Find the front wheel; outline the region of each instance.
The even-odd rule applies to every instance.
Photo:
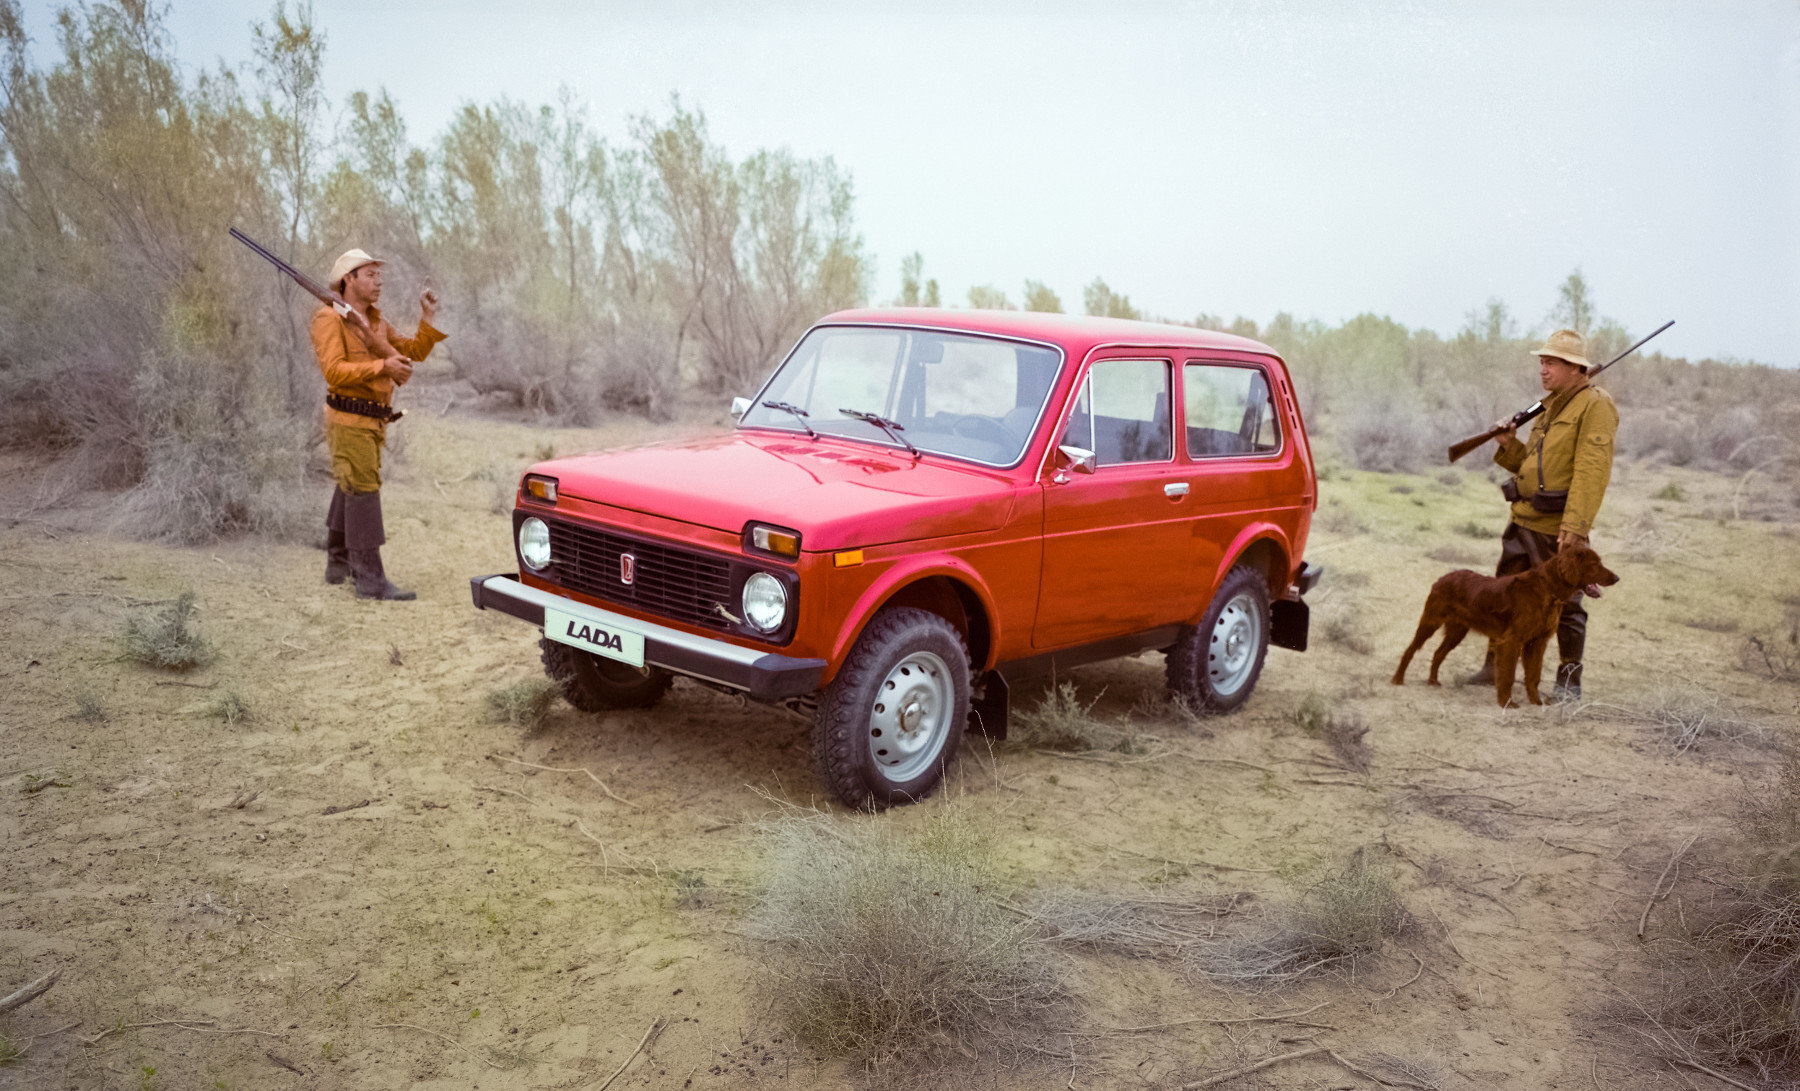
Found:
[[[672,684],[672,676],[666,671],[653,667],[639,668],[592,654],[547,638],[540,639],[541,657],[547,676],[560,685],[565,699],[578,710],[591,713],[618,710],[649,708],[660,701]]]
[[[1183,699],[1196,711],[1223,712],[1237,708],[1247,700],[1261,672],[1269,642],[1270,612],[1268,588],[1263,573],[1242,564],[1229,571],[1198,627],[1183,627],[1180,637],[1167,653],[1167,685],[1170,693]]]
[[[851,808],[871,810],[918,801],[936,788],[957,749],[967,721],[970,701],[970,670],[966,648],[958,631],[940,616],[916,608],[894,608],[880,612],[863,631],[835,679],[825,691],[816,715],[813,733],[814,760],[819,775],[837,798]]]

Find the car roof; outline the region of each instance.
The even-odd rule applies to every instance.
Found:
[[[1071,358],[1079,359],[1097,345],[1135,344],[1258,353],[1280,358],[1267,344],[1233,334],[1187,326],[1110,318],[1052,313],[944,308],[886,307],[842,310],[823,317],[817,324],[873,324],[924,327],[1001,335],[1051,343],[1062,347]]]

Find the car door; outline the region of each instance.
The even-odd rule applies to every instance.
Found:
[[[1094,359],[1071,401],[1057,442],[1093,452],[1097,463],[1092,474],[1063,471],[1054,452],[1045,472],[1043,569],[1032,645],[1048,650],[1139,632],[1183,619],[1171,602],[1171,588],[1183,579],[1190,551],[1184,540],[1190,532],[1188,487],[1176,464],[1171,400],[1173,360],[1145,355],[1140,351]]]
[[[1189,540],[1197,597],[1190,601],[1191,614],[1199,613],[1212,589],[1205,585],[1225,560],[1224,554],[1250,519],[1271,517],[1273,508],[1293,503],[1283,495],[1283,469],[1290,464],[1268,373],[1259,365],[1242,360],[1191,358],[1183,361],[1181,379],[1183,415],[1180,429],[1184,459],[1183,478],[1192,484],[1188,513],[1194,521]]]

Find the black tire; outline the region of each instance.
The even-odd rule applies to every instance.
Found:
[[[878,613],[861,633],[842,668],[822,696],[813,727],[813,757],[819,777],[838,799],[853,809],[874,810],[915,802],[936,789],[967,728],[971,685],[967,648],[957,630],[939,615],[915,608],[891,608]]]
[[[672,676],[661,668],[649,667],[642,671],[627,664],[604,658],[543,637],[540,642],[542,664],[548,677],[559,684],[568,703],[580,711],[591,713],[619,710],[648,708],[659,702],[672,684]]]
[[[1176,643],[1167,652],[1166,676],[1169,693],[1185,700],[1195,711],[1224,712],[1237,708],[1248,699],[1260,675],[1269,644],[1270,620],[1269,592],[1264,574],[1250,566],[1239,565],[1229,571],[1198,626],[1184,626]]]

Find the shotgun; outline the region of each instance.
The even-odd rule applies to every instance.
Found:
[[[1479,435],[1463,440],[1449,447],[1448,454],[1449,461],[1453,463],[1488,441],[1513,432],[1543,413],[1545,409],[1544,401],[1540,400],[1526,409],[1517,413],[1507,422]],[[1607,363],[1591,370],[1587,375],[1590,380],[1609,367],[1617,363],[1674,324],[1674,320],[1670,320],[1622,352]]]
[[[312,280],[237,229],[233,227],[228,229],[229,235],[272,264],[307,292],[335,311],[340,317],[351,321],[367,345],[383,358],[400,355],[379,331],[375,330],[368,321],[336,293]]]

